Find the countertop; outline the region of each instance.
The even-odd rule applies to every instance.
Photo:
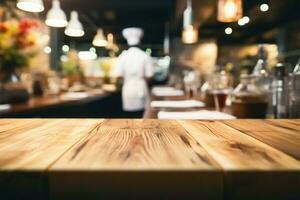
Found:
[[[109,93],[104,91],[105,90],[98,90],[94,89],[96,90],[90,90],[87,92],[83,92],[87,94],[87,96],[86,97],[78,98],[65,98],[64,95],[68,93],[63,93],[59,95],[46,95],[38,97],[30,97],[30,98],[27,102],[16,104],[11,105],[11,108],[7,110],[0,111],[0,117],[1,115],[10,114],[15,114],[26,111],[40,109],[57,106],[80,103],[84,103],[95,100],[103,98],[109,95]]]
[[[0,119],[0,199],[102,199],[218,199],[300,199],[300,120],[246,120],[206,121],[137,119]]]

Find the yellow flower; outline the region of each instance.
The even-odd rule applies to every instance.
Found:
[[[5,49],[11,48],[14,44],[15,43],[15,39],[8,34],[3,34],[1,35],[0,36],[0,48]]]
[[[7,21],[4,23],[7,28],[7,31],[4,33],[12,36],[17,36],[20,32],[19,25],[18,21],[14,20],[10,20],[8,21]]]
[[[29,32],[31,33],[28,33],[25,39],[25,43],[30,45],[31,44],[35,44],[36,43],[37,35],[37,34],[33,32]]]

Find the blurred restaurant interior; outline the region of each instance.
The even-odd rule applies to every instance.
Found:
[[[192,0],[90,0],[86,2],[82,0],[2,0],[0,10],[0,117],[25,118],[29,117],[62,118],[66,117],[113,118],[181,118],[191,119],[264,118],[296,118],[300,116],[299,64],[300,52],[300,2],[296,0]],[[134,83],[134,66],[127,72],[123,68],[132,65],[142,65],[138,71],[149,70],[143,76],[148,80]],[[150,62],[148,69],[143,69],[145,64],[142,57]],[[126,109],[125,102],[136,105]],[[131,48],[136,48],[135,52],[128,53]],[[147,89],[142,87],[146,81]],[[126,35],[124,29],[129,28]]]
[[[300,0],[0,0],[0,200],[117,200],[121,199],[166,200],[206,199],[211,200],[300,200]]]

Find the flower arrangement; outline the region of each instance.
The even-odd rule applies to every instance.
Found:
[[[8,20],[4,22],[0,22],[0,80],[4,80],[8,78],[11,74],[16,72],[17,69],[28,66],[29,59],[35,55],[35,51],[33,47],[34,47],[37,39],[37,37],[33,29],[38,27],[39,25],[38,21],[34,21],[27,19],[23,19],[19,21],[12,19],[13,20]]]

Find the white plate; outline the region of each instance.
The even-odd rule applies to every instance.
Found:
[[[180,112],[176,112],[160,111],[158,114],[158,118],[161,119],[189,119],[208,120],[221,120],[236,119],[236,117],[232,116],[232,115],[216,111],[201,110],[199,111]]]
[[[152,101],[151,103],[151,107],[158,108],[190,108],[199,107],[203,107],[206,105],[203,102],[194,100],[175,100],[173,101]]]
[[[60,96],[62,98],[60,99],[69,100],[75,100],[85,98],[89,96],[88,93],[84,92],[68,92]]]
[[[0,111],[4,111],[9,110],[11,109],[11,105],[7,104],[1,104],[0,107]]]
[[[152,94],[156,96],[182,96],[184,95],[184,91],[183,90],[179,90],[175,88],[171,87],[154,87],[152,90]]]

